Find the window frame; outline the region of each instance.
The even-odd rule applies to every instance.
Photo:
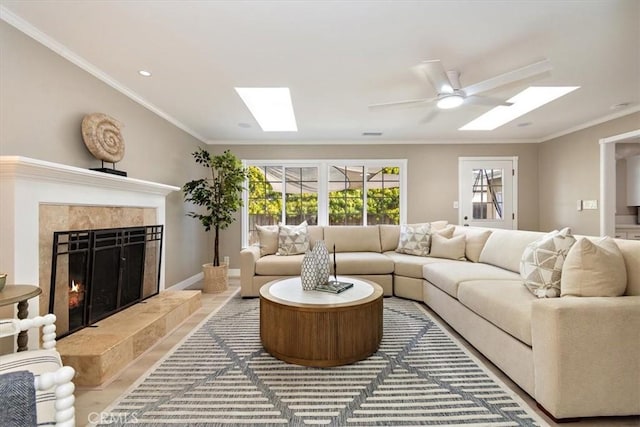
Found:
[[[329,226],[329,167],[334,166],[362,166],[366,168],[376,166],[400,168],[399,180],[400,196],[400,224],[406,224],[407,208],[407,196],[406,192],[408,159],[367,159],[363,160],[353,159],[331,159],[313,160],[309,159],[273,160],[251,160],[243,159],[242,163],[245,168],[252,166],[261,167],[318,167],[318,215],[317,224],[321,226]],[[243,248],[248,246],[249,228],[248,204],[249,198],[249,187],[247,179],[242,193],[243,205],[241,211],[241,244]],[[363,225],[367,225],[367,180],[364,180],[365,186],[363,193]],[[283,204],[281,216],[281,221],[286,220],[286,210]],[[283,185],[281,200],[284,204],[285,185]]]

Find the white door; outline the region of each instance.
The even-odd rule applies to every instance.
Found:
[[[517,229],[517,216],[514,206],[517,206],[517,157],[459,157],[459,225],[511,229]]]

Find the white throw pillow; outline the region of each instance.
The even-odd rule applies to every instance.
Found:
[[[448,225],[448,221],[446,220],[437,220],[439,221],[434,221],[430,222],[431,227],[432,231],[436,231],[444,229]]]
[[[431,227],[429,223],[423,224],[407,224],[401,226],[399,242],[395,252],[426,257],[429,253],[431,237]]]
[[[491,230],[482,230],[472,229],[468,227],[457,227],[460,233],[465,236],[465,256],[467,260],[477,263],[479,259],[485,244],[491,234]]]
[[[258,244],[260,248],[260,252],[261,256],[271,255],[277,253],[278,249],[278,243],[279,225],[270,225],[264,226],[256,225],[256,228],[258,236]]]
[[[627,277],[625,261],[619,248],[613,239],[608,236],[594,241],[582,238],[572,247],[567,256],[562,274],[561,287],[561,296],[596,297],[612,297],[624,295],[627,284]]]
[[[429,256],[457,260],[465,260],[465,236],[463,235],[448,238],[438,233],[433,233],[432,236],[431,247]]]
[[[522,256],[520,266],[520,272],[521,276],[524,280],[525,286],[535,295],[540,298],[551,298],[560,296],[562,270],[565,259],[569,251],[576,241],[575,237],[573,237],[569,228],[565,228],[559,231],[553,231],[547,234],[540,239],[529,244],[525,249]]]
[[[307,222],[306,221],[296,226],[292,226],[280,224],[278,232],[278,250],[277,255],[285,255],[283,256],[292,255],[303,254],[310,249],[310,242],[307,227]]]

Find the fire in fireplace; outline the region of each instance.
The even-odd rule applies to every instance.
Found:
[[[55,313],[58,319],[57,332],[59,338],[81,329],[158,293],[162,243],[163,225],[109,229],[54,232],[51,286],[49,312]]]

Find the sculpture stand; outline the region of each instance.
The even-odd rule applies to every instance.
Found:
[[[127,177],[127,172],[125,171],[116,170],[115,167],[115,163],[112,163],[112,168],[105,168],[104,161],[101,161],[103,167],[99,168],[90,168],[90,170],[106,173]]]

